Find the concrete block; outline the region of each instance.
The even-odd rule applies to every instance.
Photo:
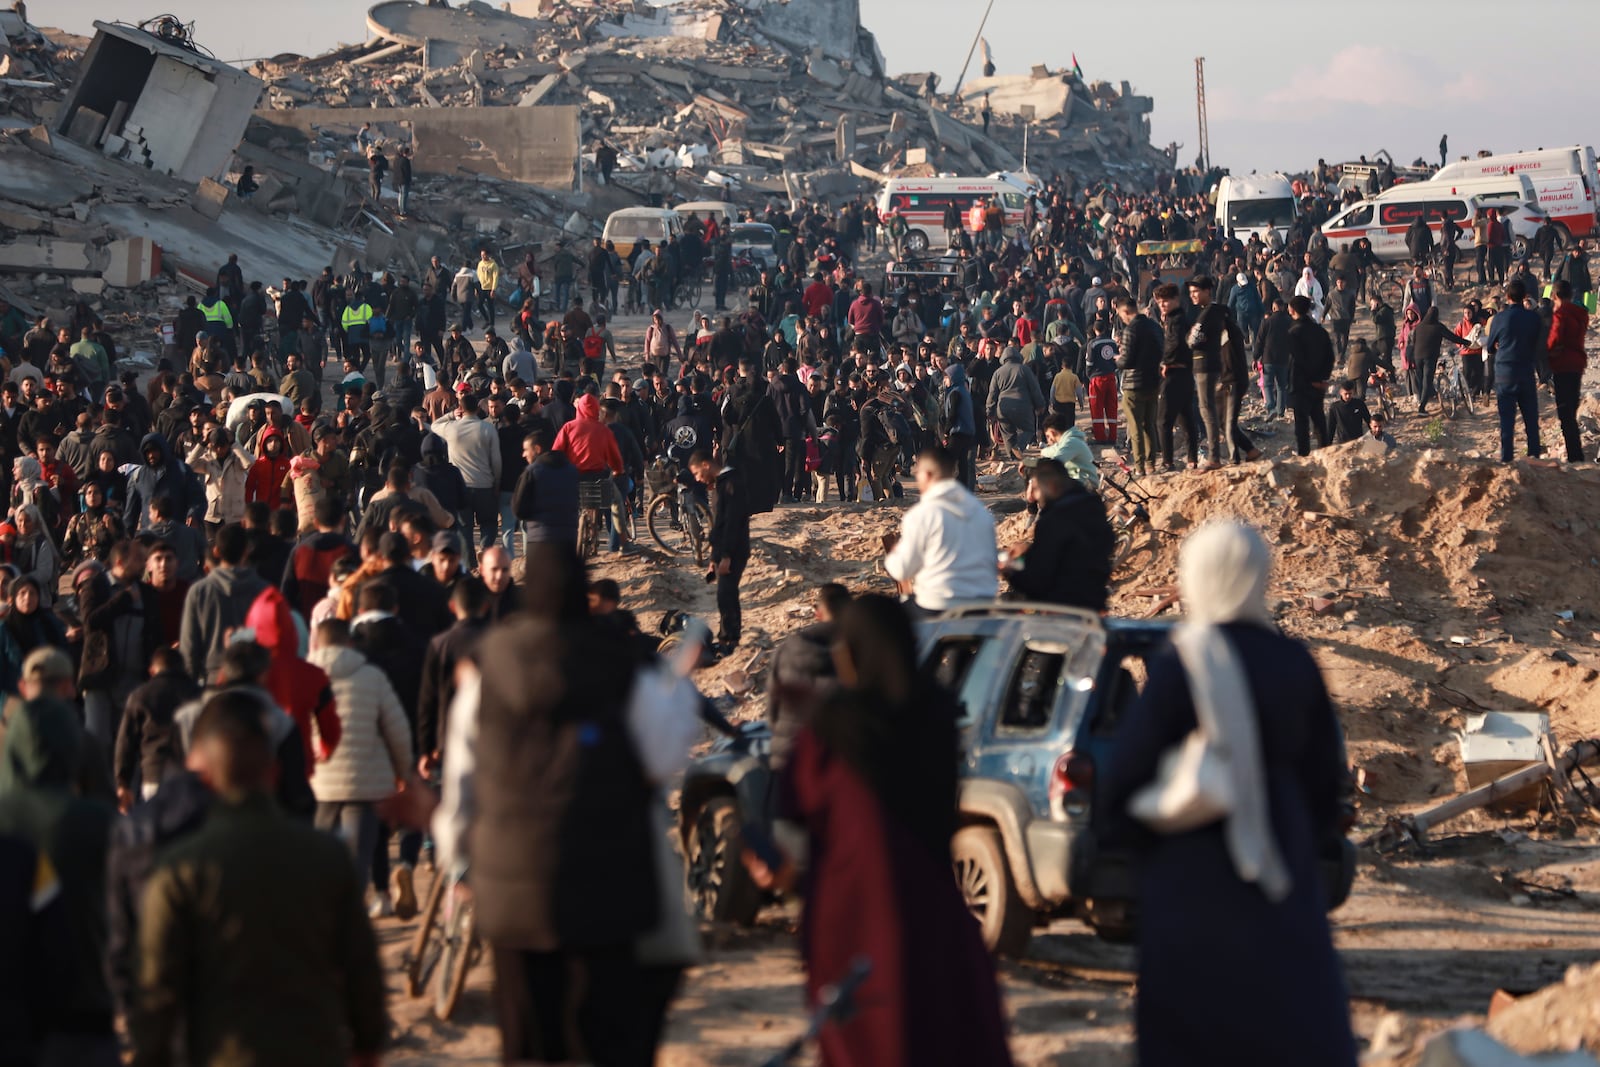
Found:
[[[198,185],[192,206],[202,215],[213,220],[219,218],[229,197],[229,191],[227,187],[209,178],[204,178]]]
[[[90,265],[87,248],[81,241],[76,241],[42,237],[0,246],[0,269],[27,270],[88,270]]]
[[[107,285],[103,278],[91,276],[78,276],[70,279],[70,286],[74,292],[84,295],[99,295],[103,293]]]
[[[106,247],[108,262],[101,275],[109,285],[120,288],[133,287],[153,279],[159,273],[161,264],[161,249],[155,242],[145,237],[134,237],[115,241]]]
[[[91,147],[97,146],[104,132],[108,120],[107,116],[87,107],[80,107],[73,116],[67,132],[69,139],[81,144]]]
[[[115,134],[106,134],[102,146],[102,150],[105,155],[115,158],[120,156],[127,146],[125,139]]]

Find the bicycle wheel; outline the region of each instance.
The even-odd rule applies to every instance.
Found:
[[[711,518],[708,507],[696,501],[690,520],[688,534],[696,564],[705,564],[709,549],[707,536],[711,523]]]
[[[1132,527],[1124,526],[1117,533],[1111,559],[1111,572],[1113,576],[1120,572],[1131,553],[1134,539]]]
[[[1476,416],[1475,402],[1471,390],[1461,385],[1459,390],[1462,400],[1462,405],[1467,415],[1472,416]]]
[[[675,493],[669,490],[656,495],[646,508],[646,525],[653,540],[665,551],[673,555],[689,554],[694,546],[690,534],[678,517]]]
[[[1377,282],[1377,289],[1378,293],[1385,303],[1393,307],[1402,304],[1405,288],[1395,275],[1386,275]]]
[[[578,545],[581,558],[586,559],[592,558],[596,553],[598,545],[598,523],[594,511],[590,509],[582,509],[579,516],[578,533]]]
[[[474,907],[470,901],[456,900],[453,908],[444,942],[444,949],[435,994],[435,1013],[440,1020],[448,1021],[458,1007],[468,974],[478,954]]]
[[[436,873],[421,915],[421,922],[413,939],[410,956],[407,965],[407,993],[414,998],[420,996],[426,987],[428,978],[439,959],[443,946],[443,934],[438,928],[438,914],[447,878],[442,874]]]

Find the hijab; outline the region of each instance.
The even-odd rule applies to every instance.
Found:
[[[1265,598],[1272,557],[1266,543],[1254,529],[1230,519],[1205,524],[1180,549],[1178,578],[1186,619],[1174,632],[1173,641],[1185,670],[1199,728],[1225,755],[1232,782],[1233,809],[1225,820],[1224,838],[1236,872],[1243,881],[1255,884],[1273,903],[1285,899],[1293,886],[1273,833],[1253,697],[1240,658],[1222,627],[1233,622],[1272,628],[1274,623]]]

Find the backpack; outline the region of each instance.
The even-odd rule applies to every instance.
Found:
[[[898,448],[909,444],[912,438],[912,430],[905,418],[899,411],[888,405],[884,405],[877,413],[879,423],[890,443]]]
[[[595,360],[603,358],[605,350],[604,337],[592,332],[583,337],[582,346],[584,357],[588,359]]]

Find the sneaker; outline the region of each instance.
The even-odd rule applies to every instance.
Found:
[[[408,865],[402,864],[395,869],[392,878],[393,900],[393,912],[396,917],[403,920],[409,920],[417,914],[417,900],[414,887],[413,869]]]
[[[378,894],[369,907],[368,912],[369,918],[376,919],[393,917],[395,913],[393,904],[387,894]]]

